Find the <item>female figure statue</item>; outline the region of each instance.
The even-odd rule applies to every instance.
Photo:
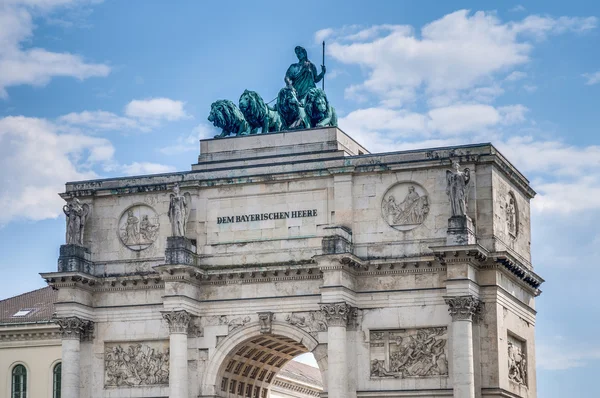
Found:
[[[63,207],[63,211],[65,214],[67,219],[66,238],[66,244],[73,244],[83,246],[84,227],[90,208],[88,204],[81,204],[77,198],[73,198]]]
[[[309,90],[316,87],[315,83],[319,83],[326,73],[326,69],[324,65],[321,65],[321,73],[317,73],[317,70],[314,64],[308,60],[307,52],[302,46],[296,46],[295,49],[296,56],[298,57],[298,62],[289,66],[284,79],[287,87],[293,87],[296,91],[298,99],[303,105],[307,94],[308,94]]]
[[[188,193],[181,195],[179,185],[175,184],[173,188],[173,192],[170,196],[170,204],[168,214],[172,229],[172,236],[177,237],[181,237],[185,236],[185,228],[189,214],[189,204],[191,200],[191,195]]]
[[[458,162],[454,161],[453,164],[454,171],[447,170],[446,178],[447,182],[447,187],[446,192],[449,197],[451,206],[452,214],[453,217],[458,216],[466,216],[467,204],[466,192],[467,186],[470,180],[470,171],[467,167],[462,171],[460,171]]]

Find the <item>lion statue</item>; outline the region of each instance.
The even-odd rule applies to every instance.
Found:
[[[239,108],[243,114],[251,129],[250,134],[254,134],[258,133],[258,129],[261,128],[261,133],[276,132],[283,130],[283,122],[280,115],[274,110],[268,107],[259,94],[253,91],[245,90],[239,100]]]
[[[297,97],[295,89],[292,87],[284,87],[279,91],[277,99],[277,111],[281,116],[286,130],[311,128],[310,121],[307,115],[304,108]]]
[[[218,100],[211,104],[211,110],[208,119],[214,126],[222,129],[222,133],[214,137],[217,138],[221,138],[226,137],[232,134],[236,136],[243,135],[248,135],[250,132],[250,127],[243,114],[231,100]]]
[[[310,119],[310,122],[313,127],[324,127],[328,126],[337,127],[337,117],[335,109],[329,104],[327,97],[324,91],[318,88],[311,88],[306,97],[305,109]]]

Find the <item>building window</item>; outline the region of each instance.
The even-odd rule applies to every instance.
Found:
[[[61,383],[62,365],[63,364],[59,363],[54,366],[53,371],[53,398],[61,398]]]
[[[12,393],[11,398],[26,398],[27,396],[26,390],[27,386],[27,371],[24,366],[19,364],[14,367],[12,371]]]

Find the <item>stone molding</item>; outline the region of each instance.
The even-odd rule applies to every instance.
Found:
[[[80,340],[91,339],[93,336],[93,332],[94,324],[92,321],[79,318],[80,317],[72,316],[74,317],[54,318],[54,322],[58,325],[60,330],[62,339],[73,339]]]
[[[467,296],[445,297],[445,302],[449,307],[449,311],[453,321],[458,321],[463,320],[470,321],[477,320],[482,312],[483,302],[471,295],[465,295]]]
[[[35,331],[23,330],[21,329],[20,331],[0,332],[0,342],[11,341],[22,341],[45,340],[54,340],[61,339],[62,335],[59,331]]]
[[[177,311],[172,311],[163,313],[163,317],[167,322],[169,329],[170,334],[188,334],[188,329],[191,323],[191,314],[184,310],[179,310]]]
[[[321,311],[324,315],[326,323],[328,327],[347,327],[352,319],[356,316],[356,307],[351,306],[345,302],[334,303],[320,304]]]

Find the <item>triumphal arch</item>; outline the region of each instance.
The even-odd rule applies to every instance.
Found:
[[[233,397],[266,398],[277,371],[296,355],[312,352],[323,376],[324,398],[374,397],[536,397],[534,300],[543,281],[532,269],[530,254],[530,200],[535,195],[527,180],[492,144],[484,144],[373,154],[336,126],[335,110],[325,100],[315,104],[325,116],[315,121],[308,109],[312,89],[300,100],[289,78],[276,108],[267,108],[258,122],[245,113],[262,107],[259,95],[243,93],[239,107],[225,99],[212,105],[210,120],[224,130],[216,139],[201,140],[198,160],[187,172],[75,182],[66,184],[67,244],[61,247],[57,271],[41,274],[58,292],[56,321],[62,330],[62,385],[64,397],[160,397],[183,398]],[[294,101],[307,112],[294,117]]]

